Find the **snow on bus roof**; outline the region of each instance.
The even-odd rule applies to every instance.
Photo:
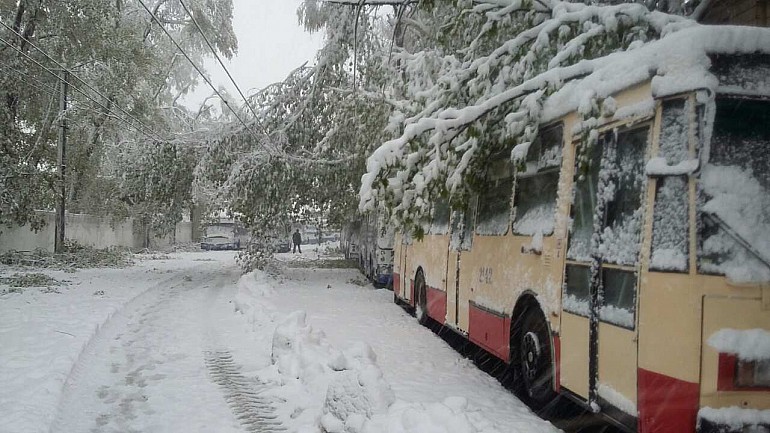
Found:
[[[366,161],[367,173],[362,175],[359,207],[366,209],[373,205],[378,194],[373,189],[377,176],[400,163],[405,167],[389,175],[387,188],[394,192],[400,208],[406,209],[424,203],[423,195],[429,183],[439,177],[442,170],[440,160],[435,159],[410,176],[410,172],[420,165],[422,153],[409,150],[408,142],[430,131],[431,135],[427,145],[438,149],[447,136],[446,131],[457,131],[510,102],[519,99],[521,103],[518,112],[507,114],[506,122],[514,124],[523,119],[528,111],[540,125],[555,120],[577,110],[584,112],[598,98],[606,98],[623,90],[651,80],[653,97],[662,97],[699,89],[718,90],[719,80],[710,70],[712,55],[770,54],[770,29],[753,27],[700,25],[690,20],[680,20],[664,14],[650,13],[644,8],[624,8],[627,13],[647,13],[664,36],[654,41],[632,43],[629,49],[593,59],[587,59],[561,67],[557,58],[552,59],[548,70],[505,88],[494,86],[476,102],[464,107],[442,107],[435,105],[428,111],[409,119],[400,118],[404,121],[402,135],[381,144]],[[463,174],[480,145],[475,138],[469,138],[461,144],[463,155],[447,179],[447,187],[452,191],[462,180]],[[485,77],[485,70],[497,61],[495,53],[489,56],[477,59],[461,69],[457,76],[447,75],[441,79],[452,81],[473,75]],[[567,12],[554,11],[554,15],[561,13],[589,15],[600,9],[560,2],[559,6]],[[612,25],[614,11],[611,6],[600,10],[605,25]],[[430,99],[441,86],[434,86],[422,94]],[[554,93],[540,102],[548,87],[556,87]],[[516,37],[494,51],[505,51],[508,44],[521,38]],[[441,104],[440,99],[428,104]]]
[[[583,78],[569,82],[547,99],[543,108],[543,123],[556,119],[578,109],[586,97],[608,97],[620,91],[652,79],[652,92],[654,97],[662,97],[699,89],[707,89],[716,92],[719,84],[717,78],[708,71],[711,65],[710,55],[730,54],[734,55],[759,53],[770,54],[770,29],[739,26],[717,26],[693,24],[689,27],[668,33],[662,38],[633,48],[623,52],[614,53],[604,57],[583,61],[587,75]]]

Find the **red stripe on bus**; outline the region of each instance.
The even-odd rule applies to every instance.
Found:
[[[447,308],[447,296],[446,292],[440,290],[426,285],[427,291],[426,295],[427,301],[428,316],[435,320],[441,324],[445,323]]]
[[[510,357],[510,328],[511,322],[510,318],[483,310],[470,303],[469,320],[469,339],[473,342],[504,361],[509,361]]]
[[[718,373],[717,390],[722,391],[730,391],[735,390],[735,376],[737,364],[737,357],[731,354],[723,353],[719,353]]]
[[[393,289],[396,296],[400,296],[401,282],[400,275],[397,273],[393,273]]]
[[[638,373],[638,391],[639,431],[645,433],[695,433],[697,415],[699,403],[699,384],[685,381],[639,368]]]

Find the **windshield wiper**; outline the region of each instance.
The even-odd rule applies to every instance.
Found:
[[[757,250],[739,234],[726,222],[715,213],[711,212],[704,212],[703,217],[709,222],[718,226],[729,236],[769,269],[770,269],[770,260]]]

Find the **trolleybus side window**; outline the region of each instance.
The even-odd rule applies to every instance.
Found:
[[[603,260],[607,263],[632,266],[637,263],[641,244],[642,208],[642,198],[647,179],[644,164],[649,132],[649,128],[639,128],[618,133],[615,146],[611,146],[607,154],[609,161],[607,165],[606,184],[600,190],[607,202],[606,224],[601,234],[600,252]]]
[[[445,200],[437,200],[434,205],[431,222],[428,233],[432,235],[442,235],[447,234],[449,228],[450,208],[448,202]]]
[[[670,174],[657,179],[655,201],[653,212],[652,254],[650,264],[650,270],[677,272],[687,272],[689,267],[689,202],[688,173],[675,170]],[[689,139],[691,111],[689,101],[681,98],[664,101],[662,107],[659,158],[664,158],[668,167],[677,167],[689,160]]]
[[[561,124],[541,130],[536,139],[529,148],[525,164],[517,173],[514,197],[514,212],[513,233],[521,235],[533,236],[539,233],[548,236],[553,234],[554,226],[562,144],[562,126]]]
[[[770,279],[770,101],[726,98],[718,98],[716,102],[716,112],[708,160],[700,174],[698,205],[698,271],[702,273],[721,274],[737,282],[766,281]]]
[[[510,207],[513,182],[513,178],[511,177],[492,182],[485,191],[480,194],[479,199],[476,232],[482,235],[504,235],[508,229],[510,218]]]
[[[454,251],[470,250],[472,243],[473,217],[475,206],[475,198],[471,198],[463,210],[456,210],[452,213],[451,222],[451,231],[450,246]]]
[[[476,227],[476,233],[483,235],[503,235],[507,233],[510,221],[513,180],[512,166],[509,155],[505,154],[494,158],[488,169],[486,182],[479,194]]]

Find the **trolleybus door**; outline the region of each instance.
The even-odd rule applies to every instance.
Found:
[[[562,307],[560,375],[562,386],[582,398],[596,410],[612,411],[615,418],[635,425],[636,407],[637,335],[636,331],[638,272],[638,262],[643,221],[643,196],[646,189],[644,162],[649,133],[649,125],[638,128],[605,133],[596,144],[578,149],[574,194]]]
[[[448,250],[447,273],[446,279],[447,285],[447,313],[446,324],[459,330],[460,304],[460,291],[459,293],[462,252],[470,249],[472,243],[474,211],[475,206],[469,205],[463,210],[452,212],[450,239],[450,246]]]
[[[401,233],[401,241],[394,247],[399,248],[398,262],[400,290],[399,296],[404,299],[411,299],[411,278],[410,280],[411,270],[407,268],[408,264],[408,257],[409,247],[411,244],[411,235],[405,231]]]

